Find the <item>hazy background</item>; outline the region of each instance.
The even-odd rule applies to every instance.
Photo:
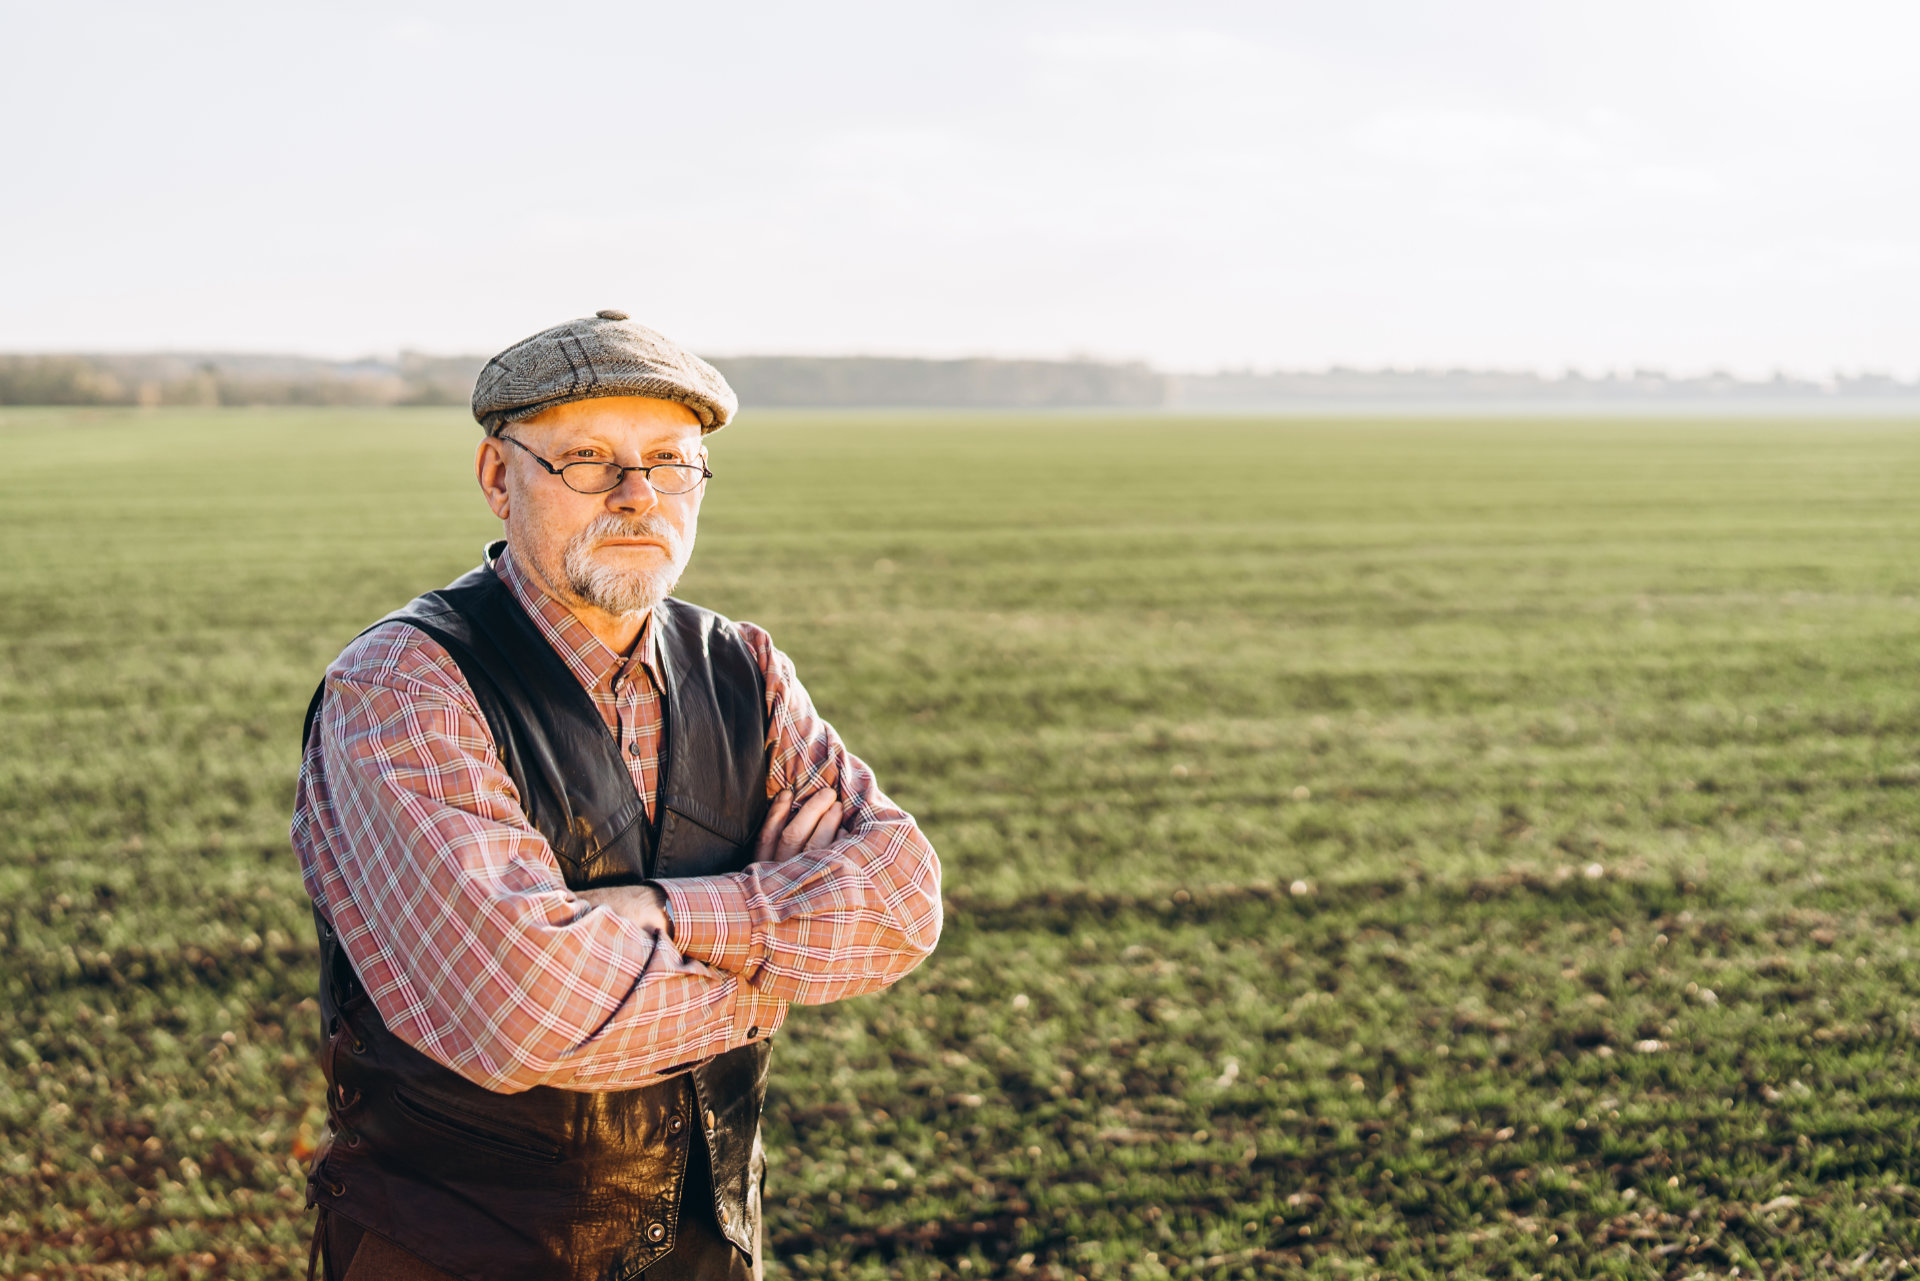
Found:
[[[1920,371],[1913,300],[1920,295],[1920,94],[1913,90],[1920,9],[1895,3],[1457,3],[1075,4],[1013,4],[5,4],[7,159],[0,239],[0,350],[290,350],[339,358],[390,351],[485,352],[559,319],[613,304],[709,353],[853,353],[1140,359],[1169,370],[1345,364],[1769,372]]]
[[[749,408],[720,438],[686,597],[769,628],[827,715],[941,851],[947,916],[936,955],[887,994],[792,1012],[769,1089],[765,1237],[772,1281],[1248,1281],[1273,1277],[1912,1277],[1920,1266],[1920,556],[1919,5],[1658,3],[643,5],[37,5],[0,1],[0,1000],[0,1277],[68,1281],[288,1281],[308,1259],[307,1167],[330,1123],[317,1054],[312,913],[287,842],[303,711],[325,666],[372,618],[467,569],[497,525],[474,493],[469,392],[483,356],[542,326],[616,305],[713,356]]]

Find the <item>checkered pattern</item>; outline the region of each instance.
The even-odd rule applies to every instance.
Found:
[[[738,625],[765,673],[771,754],[768,790],[834,788],[850,808],[846,839],[783,864],[754,864],[738,874],[660,881],[670,903],[672,938],[656,935],[571,895],[546,840],[527,821],[482,714],[456,664],[440,645],[404,623],[376,627],[349,646],[328,670],[321,716],[302,763],[292,833],[307,891],[334,928],[388,1028],[433,1058],[487,1088],[508,1092],[544,1085],[578,1089],[632,1088],[775,1031],[791,1002],[821,1003],[884,988],[930,953],[941,927],[938,860],[913,821],[880,791],[871,772],[815,712],[789,661],[757,626]],[[627,659],[611,651],[517,568],[510,553],[500,558],[501,575],[591,697],[623,748],[637,789],[652,812],[658,780],[662,729],[657,666],[650,628]]]
[[[519,341],[489,360],[478,376],[472,395],[472,413],[490,434],[554,406],[595,397],[638,396],[680,402],[692,409],[706,433],[725,427],[737,410],[737,398],[723,376],[712,366],[666,336],[632,321],[623,311],[603,310],[598,315],[563,323]]]

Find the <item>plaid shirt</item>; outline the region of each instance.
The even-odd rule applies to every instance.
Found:
[[[941,925],[938,859],[912,819],[881,793],[871,772],[816,713],[789,660],[752,624],[737,624],[765,675],[771,759],[767,791],[833,789],[850,806],[843,840],[781,864],[757,863],[732,874],[662,880],[673,931],[663,937],[572,895],[547,842],[525,817],[480,709],[456,664],[440,645],[409,625],[378,625],[349,645],[327,671],[322,711],[302,763],[291,834],[307,891],[336,932],[375,1006],[393,1033],[467,1079],[502,1093],[543,1085],[586,1090],[628,1089],[774,1032],[791,1002],[821,1003],[885,988],[931,952]],[[651,815],[658,783],[662,742],[659,672],[650,625],[627,657],[615,653],[528,578],[508,553],[498,560],[500,575],[601,711]]]

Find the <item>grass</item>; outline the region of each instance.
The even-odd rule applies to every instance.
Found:
[[[1920,957],[1916,957],[1920,587],[1920,423],[1280,421],[1159,417],[759,413],[715,439],[715,480],[685,596],[771,628],[824,710],[930,833],[945,862],[950,924],[937,956],[887,995],[796,1013],[780,1039],[769,1117],[769,1249],[787,1277],[1052,1277],[1906,1275],[1920,1256]],[[0,1274],[37,1277],[290,1276],[305,1266],[302,1158],[321,1123],[310,923],[286,837],[301,709],[321,668],[367,620],[471,565],[491,528],[467,473],[475,429],[450,411],[8,411],[0,416],[0,934],[8,961],[0,978]]]

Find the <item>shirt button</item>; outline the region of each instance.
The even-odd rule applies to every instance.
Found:
[[[630,744],[629,750],[631,755],[639,756],[642,750],[640,742],[636,740]]]
[[[753,1025],[748,1029],[747,1036],[750,1041],[758,1038],[760,1030],[757,1025]]]

